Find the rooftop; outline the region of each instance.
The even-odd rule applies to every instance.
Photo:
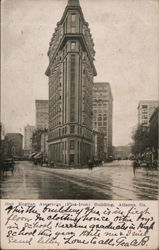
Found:
[[[80,0],[68,0],[68,4],[66,5],[71,6],[80,6],[79,1]]]
[[[144,104],[148,103],[146,104],[153,103],[159,103],[159,100],[141,100],[140,102],[139,100],[139,105],[144,103]]]
[[[110,83],[108,82],[94,82],[94,85],[97,86],[103,86],[107,85],[108,86],[109,85],[110,87]]]

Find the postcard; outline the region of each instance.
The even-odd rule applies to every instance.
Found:
[[[115,249],[157,250],[159,246],[158,201],[158,176],[159,170],[158,157],[159,153],[158,144],[158,114],[159,110],[158,85],[159,69],[158,65],[159,41],[159,2],[155,0],[1,0],[1,7],[1,112],[0,135],[0,165],[1,169],[0,187],[1,209],[1,249]]]

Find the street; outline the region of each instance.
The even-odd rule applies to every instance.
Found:
[[[137,169],[134,177],[131,161],[115,161],[111,163],[106,163],[102,166],[93,168],[93,170],[83,169],[57,169],[49,168],[33,165],[32,162],[20,161],[15,164],[14,176],[9,171],[5,177],[1,177],[0,187],[1,199],[92,199],[115,200],[152,200],[158,198],[158,171],[156,170],[147,171],[143,168]]]

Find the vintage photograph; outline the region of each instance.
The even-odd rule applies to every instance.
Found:
[[[159,110],[158,91],[158,54],[159,50],[158,21],[159,2],[154,0],[1,0],[1,61],[2,65],[1,74],[1,112],[0,135],[0,199],[32,199],[113,200],[158,200],[158,173],[159,169],[158,160],[158,114]]]

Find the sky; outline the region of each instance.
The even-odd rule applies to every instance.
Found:
[[[97,74],[93,81],[110,82],[113,98],[113,145],[118,146],[130,143],[132,134],[137,124],[137,108],[139,100],[154,100],[158,99],[158,77],[159,61],[158,57],[159,47],[159,17],[158,13],[159,9],[159,4],[157,0],[80,0],[80,4],[86,20],[89,24],[95,46],[95,63]],[[53,34],[57,23],[61,18],[68,0],[2,0],[1,17],[1,61],[2,65],[1,74],[1,120],[4,126],[5,133],[10,132],[18,132],[23,133],[24,127],[28,124],[35,125],[35,99],[48,99],[48,77],[44,74],[48,65],[48,59],[47,52],[49,47],[49,43]]]

